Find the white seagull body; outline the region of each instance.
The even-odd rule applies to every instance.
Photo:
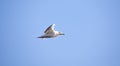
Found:
[[[54,28],[55,24],[53,24],[49,26],[44,32],[45,34],[43,36],[37,37],[40,38],[51,38],[56,37],[60,35],[64,35],[64,33],[57,31],[54,30]]]

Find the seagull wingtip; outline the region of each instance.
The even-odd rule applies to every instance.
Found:
[[[54,25],[56,24],[51,24]]]

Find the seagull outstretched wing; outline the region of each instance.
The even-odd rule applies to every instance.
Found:
[[[47,34],[55,31],[54,28],[55,24],[53,24],[49,26],[49,27],[43,32]]]

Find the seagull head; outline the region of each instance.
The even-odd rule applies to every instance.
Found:
[[[57,36],[59,35],[63,35],[65,34],[59,31],[55,31],[55,32]]]
[[[60,32],[59,31],[59,35],[66,35],[64,33]]]

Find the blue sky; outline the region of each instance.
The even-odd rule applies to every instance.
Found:
[[[120,66],[120,1],[118,0],[1,0],[0,3],[0,30],[1,34],[0,43],[0,66]],[[54,24],[52,23],[56,24],[55,29],[61,31],[65,33],[65,36],[61,36],[51,39],[47,39],[43,40],[36,37],[43,35],[43,31],[51,24]]]

